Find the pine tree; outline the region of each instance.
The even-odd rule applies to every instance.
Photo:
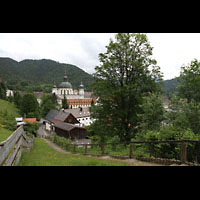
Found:
[[[64,97],[62,101],[62,108],[64,109],[68,109],[69,107],[68,103],[67,102],[66,95],[64,93]]]

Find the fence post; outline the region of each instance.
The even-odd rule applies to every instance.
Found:
[[[102,155],[104,155],[104,144],[102,144]]]
[[[133,154],[133,145],[134,144],[130,143],[130,152],[129,157],[132,158]]]
[[[85,144],[85,155],[87,152],[87,144]]]
[[[186,144],[183,140],[181,143],[181,163],[186,163],[187,159],[187,151]]]
[[[76,145],[74,144],[73,152],[76,152]]]

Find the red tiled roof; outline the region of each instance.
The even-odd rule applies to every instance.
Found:
[[[92,100],[92,98],[88,98],[90,99],[67,99],[68,106],[69,105],[90,105]],[[94,104],[96,102],[96,98],[93,98]]]
[[[23,122],[26,121],[30,123],[32,123],[36,122],[36,118],[25,118],[24,117]]]

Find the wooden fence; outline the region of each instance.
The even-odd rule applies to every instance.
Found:
[[[16,166],[21,156],[22,151],[24,148],[29,149],[33,146],[33,145],[34,138],[29,138],[23,128],[23,126],[21,126],[15,130],[12,135],[7,138],[8,139],[0,143],[0,166]]]
[[[133,158],[143,161],[153,162],[160,163],[165,165],[176,164],[198,165],[199,165],[199,163],[189,162],[187,160],[187,145],[190,143],[196,143],[200,145],[200,140],[156,140],[154,141],[135,141],[126,143],[129,147],[129,152],[127,156],[113,155],[111,155],[109,154],[110,157],[122,159],[126,159]],[[162,144],[160,143],[165,143],[169,144],[172,143],[176,144],[180,144],[180,154],[179,159],[175,160],[176,159],[170,159],[155,157],[137,157],[134,155],[134,151],[133,149],[134,145],[139,144],[151,144],[149,145],[158,144]],[[98,156],[104,156],[105,154],[105,150],[107,145],[113,145],[126,144],[124,143],[114,143],[96,144],[77,144],[73,143],[75,144],[67,144],[68,145],[73,145],[73,148],[72,153],[76,153],[76,147],[84,146],[84,155]],[[91,147],[96,145],[101,146],[101,154],[92,154],[88,153],[88,147]],[[200,155],[200,152],[197,153]]]

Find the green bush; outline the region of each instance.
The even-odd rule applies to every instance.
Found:
[[[95,144],[99,142],[100,140],[100,136],[96,135],[92,136],[89,136],[90,140],[91,138],[91,143],[94,143]]]
[[[56,144],[62,148],[66,150],[70,150],[72,149],[72,145],[70,145],[72,142],[70,138],[66,139],[68,138],[57,136],[58,135],[54,132],[49,138],[52,142]]]
[[[118,147],[122,145],[118,144],[115,143],[120,143],[120,139],[119,136],[115,135],[117,136],[115,136],[108,140],[108,143],[111,143],[111,149],[114,151],[118,148],[116,147],[120,148]]]
[[[31,123],[27,122],[26,126],[25,124],[24,126],[24,130],[27,132],[31,133],[36,132],[39,128],[39,124],[37,122]]]
[[[155,141],[158,140],[183,140],[187,139],[194,140],[199,140],[200,136],[195,134],[194,133],[191,129],[186,129],[186,130],[173,126],[166,126],[162,128],[161,127],[160,131],[148,131],[145,133],[138,133],[136,136],[135,140]],[[148,155],[155,157],[159,157],[171,159],[180,159],[180,147],[181,149],[180,143],[158,143],[160,144],[152,143],[149,143],[145,144],[138,144],[133,146],[139,146],[139,150],[137,147],[134,151],[139,152],[140,156],[142,156],[142,152],[144,155]],[[198,156],[198,152],[200,149],[200,145],[193,143],[187,143],[187,157],[188,161],[196,160],[200,160],[200,156]]]

